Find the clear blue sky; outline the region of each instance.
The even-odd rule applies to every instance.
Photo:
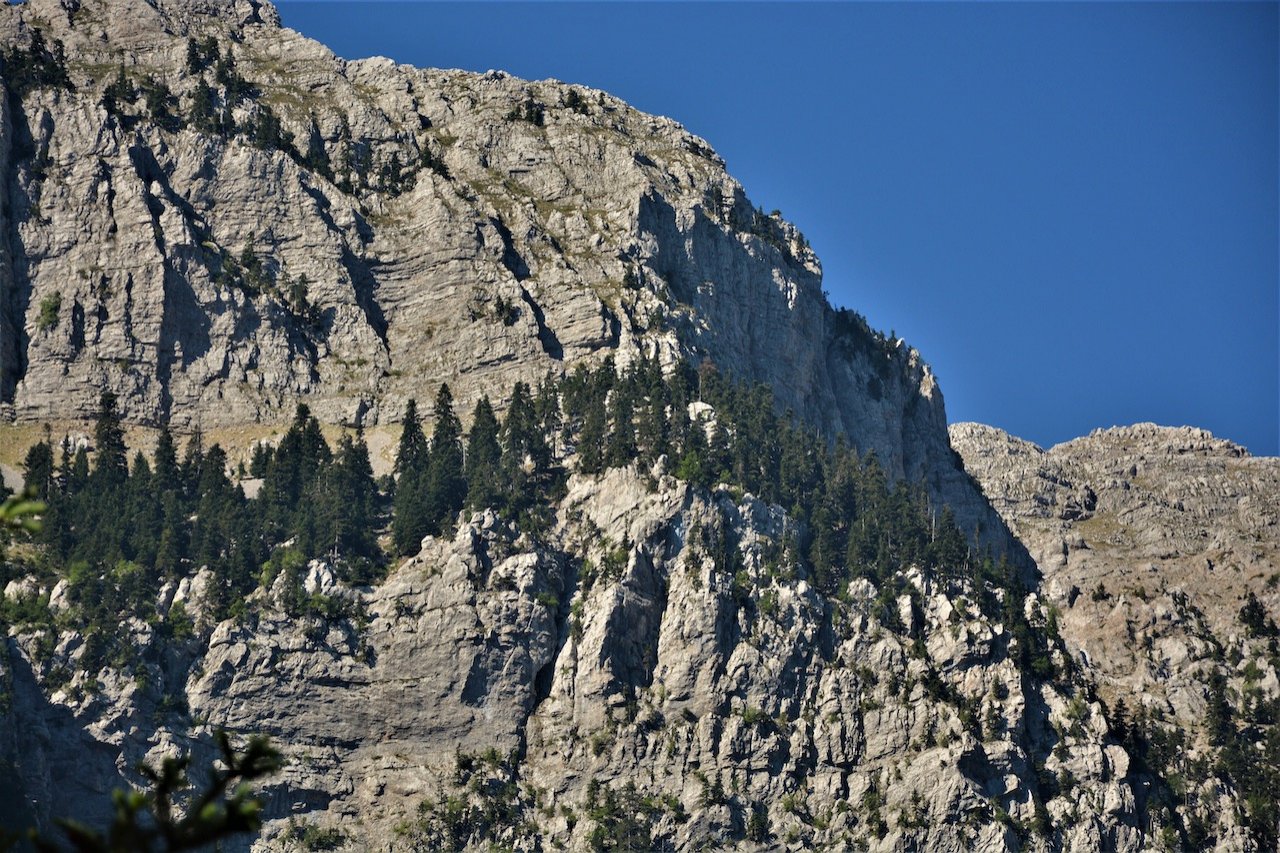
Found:
[[[349,58],[380,55],[421,66],[506,70],[524,78],[555,78],[605,89],[646,111],[671,116],[713,144],[756,204],[781,211],[805,232],[823,263],[831,297],[919,347],[940,378],[951,420],[981,420],[1047,446],[1101,427],[1140,421],[1203,426],[1260,454],[1277,455],[1280,436],[1280,259],[1277,3],[886,4],[882,3],[364,3],[283,1],[283,21]]]

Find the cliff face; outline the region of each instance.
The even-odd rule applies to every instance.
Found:
[[[500,404],[512,385],[603,358],[709,361],[739,380],[768,383],[781,407],[879,457],[892,476],[924,480],[967,532],[978,527],[1003,551],[1020,549],[952,455],[941,394],[919,354],[825,303],[818,261],[792,225],[756,210],[707,144],[671,121],[641,114],[603,92],[546,81],[409,68],[380,59],[349,62],[280,25],[272,7],[254,2],[32,2],[0,8],[8,55],[64,70],[70,87],[7,64],[0,108],[0,395],[13,424],[85,419],[107,388],[131,423],[208,428],[283,424],[301,399],[329,423],[385,427],[447,380],[463,413],[484,393]],[[592,847],[599,827],[631,828],[675,849],[740,842],[764,849],[821,844],[948,850],[1043,847],[1134,850],[1149,838],[1148,781],[1107,726],[1088,665],[1072,671],[1060,648],[1048,663],[1058,677],[1027,674],[1026,652],[1001,624],[976,612],[977,589],[907,571],[891,628],[877,590],[864,581],[826,599],[776,558],[793,519],[725,487],[701,492],[658,472],[616,469],[603,478],[573,477],[550,535],[537,541],[482,513],[369,588],[345,588],[328,565],[312,563],[305,586],[326,615],[287,616],[281,585],[256,592],[243,617],[215,624],[203,599],[207,570],[159,590],[157,624],[129,624],[145,676],[79,672],[87,637],[65,615],[56,632],[11,630],[0,661],[7,704],[2,747],[38,818],[73,812],[92,820],[139,760],[206,746],[211,727],[272,734],[291,762],[268,790],[268,826],[259,848],[297,846],[290,819],[345,829],[351,847],[442,847],[461,821],[519,849]],[[178,600],[195,619],[194,634],[178,639],[170,613]],[[68,614],[65,581],[46,590],[53,613]],[[1048,612],[1032,594],[1022,617],[1044,629]],[[737,543],[740,572],[712,553],[726,539]],[[29,600],[41,582],[21,580],[6,598]]]
[[[839,320],[821,296],[819,263],[792,225],[755,211],[712,149],[670,120],[643,115],[601,92],[556,83],[409,68],[378,59],[349,62],[278,24],[270,7],[230,4],[160,6],[125,15],[103,4],[35,3],[3,9],[10,40],[21,40],[32,22],[65,45],[73,91],[38,86],[14,103],[19,115],[3,125],[8,187],[8,283],[5,396],[22,420],[89,414],[101,387],[118,392],[126,415],[141,422],[240,423],[287,419],[299,394],[332,421],[371,423],[397,417],[408,395],[427,400],[445,379],[463,404],[599,352],[706,357],[743,379],[770,383],[784,405],[831,432],[845,431],[900,472],[919,473],[928,461],[921,445],[945,423],[935,383],[916,353]],[[152,79],[170,87],[173,114],[191,113],[194,89],[214,72],[185,65],[186,37],[212,34],[233,58],[249,94],[233,99],[234,134],[164,124],[137,103],[110,114],[101,102],[121,63],[130,82]],[[281,120],[293,143],[253,141],[265,109]],[[300,275],[308,279],[307,317],[288,289]],[[39,305],[58,295],[57,323],[41,322]],[[256,275],[239,264],[246,245],[261,269]]]

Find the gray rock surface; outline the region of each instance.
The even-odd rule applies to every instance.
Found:
[[[84,761],[73,783],[42,792],[56,812],[75,807],[129,774],[135,760],[157,756],[213,727],[269,733],[286,751],[288,767],[267,789],[269,825],[256,845],[262,849],[292,849],[290,822],[343,828],[353,849],[432,847],[419,807],[452,795],[482,804],[491,788],[466,782],[487,777],[514,784],[521,818],[504,831],[512,844],[590,849],[592,791],[633,786],[655,806],[645,819],[658,842],[680,850],[738,845],[746,849],[845,848],[950,850],[1037,848],[1138,850],[1143,844],[1142,784],[1084,686],[1042,684],[1018,672],[1004,628],[972,613],[966,584],[932,581],[911,570],[899,607],[915,627],[907,637],[881,627],[872,585],[856,583],[845,600],[825,599],[767,555],[789,522],[781,510],[723,490],[704,493],[664,476],[652,490],[636,472],[617,468],[600,479],[574,477],[547,540],[537,544],[489,514],[477,514],[450,540],[432,539],[375,589],[327,588],[357,606],[349,619],[289,618],[279,608],[280,587],[258,593],[246,619],[218,624],[191,641],[182,666],[152,658],[145,682],[105,679],[92,695],[67,684],[46,700],[37,685],[73,654],[74,637],[49,654],[12,639],[9,652],[22,719],[61,719],[72,740],[53,733],[31,752],[25,772],[40,775],[91,747],[106,760]],[[738,544],[743,576],[712,558],[720,535]],[[1036,829],[1038,803],[1057,829],[1047,838]],[[191,716],[171,712],[170,693],[181,697]],[[141,624],[137,640],[146,656],[154,641]],[[756,814],[760,835],[745,837]],[[328,571],[313,563],[309,579]],[[1071,785],[1048,784],[1066,773]]]
[[[65,45],[73,91],[40,86],[0,102],[0,399],[11,430],[87,418],[103,388],[116,392],[130,424],[213,429],[280,425],[301,398],[329,423],[386,427],[448,380],[460,413],[486,393],[500,403],[512,385],[605,357],[708,360],[739,379],[769,383],[780,406],[878,456],[893,476],[919,479],[1000,549],[1019,549],[951,452],[941,392],[919,353],[826,304],[818,261],[793,225],[757,211],[708,145],[668,119],[644,115],[605,93],[550,81],[408,68],[383,59],[347,61],[282,26],[271,6],[249,0],[178,0],[125,6],[117,0],[0,5],[0,45],[27,44],[34,28]],[[86,639],[73,628],[9,635],[3,645],[2,751],[38,819],[71,812],[101,822],[111,787],[142,782],[134,766],[192,746],[206,759],[212,729],[270,733],[290,760],[267,790],[269,823],[258,849],[296,849],[300,824],[339,828],[353,849],[436,848],[444,803],[494,827],[514,849],[588,849],[614,795],[670,849],[739,845],[751,849],[1138,849],[1149,842],[1145,777],[1110,733],[1087,665],[1076,684],[1035,680],[1018,671],[1015,640],[973,608],[974,589],[908,572],[904,596],[886,604],[866,582],[828,601],[770,555],[791,523],[782,510],[726,490],[700,493],[667,477],[617,469],[602,479],[573,477],[549,533],[535,541],[487,513],[469,519],[452,540],[432,539],[375,588],[349,589],[326,563],[307,566],[303,588],[337,616],[287,615],[284,580],[256,593],[243,618],[215,624],[206,605],[207,569],[157,591],[161,624],[127,624],[146,677],[81,671]],[[186,69],[187,37],[215,37],[256,93],[230,109],[237,125],[260,125],[269,106],[297,147],[161,125],[138,100],[113,116],[102,97],[121,66],[131,82],[163,81],[186,116],[202,76]],[[1042,625],[1057,594],[1051,587],[1028,598],[1029,619]],[[717,536],[736,542],[742,569],[715,562]],[[192,637],[159,643],[178,613],[191,618]],[[886,606],[912,628],[904,637],[882,626]],[[48,591],[57,614],[67,613],[66,584]],[[1088,514],[1088,492],[1063,492]]]

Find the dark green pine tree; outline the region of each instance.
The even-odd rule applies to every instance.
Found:
[[[158,439],[154,457],[154,484],[156,492],[161,495],[171,491],[176,493],[181,490],[181,471],[178,463],[176,446],[167,424],[162,429]]]
[[[309,487],[309,501],[315,509],[312,514],[315,551],[326,551],[342,556],[371,556],[377,552],[373,532],[376,526],[376,489],[366,443],[362,436],[343,435],[340,440],[333,464],[325,468]]]
[[[219,133],[222,129],[214,92],[202,75],[198,79],[192,94],[192,101],[190,109],[190,122],[197,130],[207,133]]]
[[[143,453],[138,450],[135,454],[125,492],[123,522],[126,527],[126,558],[135,561],[145,567],[149,580],[156,579],[152,574],[162,526],[162,505],[155,487],[155,476]]]
[[[197,428],[187,443],[179,470],[180,476],[181,491],[185,504],[193,510],[199,496],[198,490],[203,464],[204,452],[202,431]]]
[[[945,506],[936,524],[931,549],[931,562],[949,576],[961,576],[968,567],[969,557],[969,549],[968,544],[955,522],[954,514],[949,506]]]
[[[393,508],[392,535],[395,552],[401,555],[417,554],[422,539],[430,530],[426,497],[430,452],[417,412],[416,401],[411,399],[407,405],[394,469],[398,475],[395,485]]]
[[[228,553],[231,541],[237,532],[234,528],[235,490],[226,474],[227,456],[219,445],[214,444],[204,456],[198,488],[199,499],[196,514],[197,519],[192,539],[192,547],[197,563],[215,565]]]
[[[50,440],[47,434],[45,439],[29,448],[24,461],[24,481],[27,488],[32,490],[38,500],[47,501],[56,488],[54,451]]]
[[[466,506],[474,511],[499,506],[502,499],[501,480],[502,449],[499,439],[499,425],[488,397],[484,395],[477,404],[473,416],[465,460],[465,476],[468,488]]]
[[[517,382],[513,389],[512,398],[502,430],[502,486],[507,502],[507,510],[516,515],[535,501],[539,467],[547,464],[549,455],[534,413],[528,387],[524,382]]]
[[[549,373],[540,384],[534,402],[534,415],[547,446],[551,463],[558,459],[558,440],[563,424],[557,380]]]
[[[167,489],[162,496],[162,524],[157,546],[155,561],[156,569],[165,577],[173,577],[179,575],[188,550],[189,534],[187,516],[183,511],[177,491]]]
[[[374,532],[378,526],[378,490],[374,477],[367,444],[362,433],[358,433],[353,441],[345,437],[337,457],[337,466],[342,478],[344,499],[347,505],[347,530],[343,540],[344,546],[356,555],[373,556],[378,552]]]
[[[83,444],[76,449],[67,480],[67,494],[77,495],[83,492],[90,480],[90,468],[87,450]]]
[[[96,489],[112,489],[124,484],[128,477],[127,449],[121,420],[117,407],[117,399],[114,393],[107,391],[102,393],[94,431],[96,456],[92,477]]]
[[[252,451],[249,469],[249,475],[254,478],[264,478],[270,467],[274,449],[264,441],[255,444]]]
[[[634,372],[628,371],[627,375],[616,383],[608,401],[610,427],[605,462],[608,467],[623,467],[634,463],[637,454],[634,419]]]
[[[416,400],[411,398],[407,403],[403,420],[402,431],[394,464],[394,472],[398,475],[410,470],[417,471],[425,471],[427,467],[428,445],[417,411]]]
[[[430,447],[425,494],[425,507],[430,533],[451,533],[456,516],[462,508],[467,492],[464,469],[461,425],[453,410],[452,397],[447,384],[442,384],[437,395],[434,408],[435,422]]]
[[[681,456],[674,472],[677,477],[692,484],[705,487],[710,485],[714,474],[708,461],[708,447],[704,427],[701,421],[693,421],[686,430]]]
[[[194,37],[188,37],[186,49],[186,68],[188,73],[193,74],[198,73],[203,67],[203,65],[197,43]]]
[[[260,491],[260,498],[263,502],[263,516],[269,525],[269,532],[276,536],[302,532],[299,526],[313,509],[301,501],[311,482],[332,462],[332,454],[322,434],[319,424],[306,405],[299,403],[295,412],[294,420],[276,450]]]
[[[661,456],[669,452],[669,428],[667,387],[663,380],[660,366],[655,358],[643,361],[637,374],[643,393],[643,401],[637,404],[637,445],[641,457],[646,464],[652,464]]]

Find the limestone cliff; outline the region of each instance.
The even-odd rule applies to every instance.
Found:
[[[131,423],[211,428],[282,424],[302,399],[331,424],[388,426],[447,380],[463,413],[480,397],[598,358],[709,361],[740,380],[768,383],[777,401],[823,432],[875,452],[893,477],[919,479],[1002,551],[1019,549],[951,452],[941,392],[919,354],[824,300],[819,263],[796,228],[755,208],[704,140],[588,87],[342,59],[281,25],[271,6],[251,0],[33,0],[0,7],[6,61],[0,122],[0,395],[12,425],[86,419],[102,390],[114,391]],[[290,615],[283,582],[258,590],[238,618],[214,621],[204,603],[207,569],[158,590],[156,620],[126,624],[142,670],[82,672],[86,638],[67,614],[66,584],[15,579],[8,601],[46,600],[56,631],[12,628],[4,646],[1,753],[36,819],[69,812],[100,819],[112,786],[136,782],[136,761],[207,744],[210,728],[270,733],[288,754],[288,769],[268,790],[268,827],[257,847],[297,847],[309,827],[332,828],[353,849],[461,846],[488,838],[518,849],[597,848],[600,832],[637,832],[669,850],[715,846],[909,849],[1139,849],[1164,825],[1148,808],[1156,778],[1130,759],[1095,694],[1093,670],[1056,644],[1031,673],[1025,643],[975,604],[988,590],[903,567],[903,595],[888,598],[865,581],[824,597],[783,554],[788,514],[726,487],[695,489],[659,469],[573,477],[549,511],[553,529],[536,538],[481,512],[370,587],[348,587],[320,560],[309,565],[305,587],[319,611]],[[1035,591],[1007,619],[1047,633],[1051,614]]]
[[[380,59],[347,62],[279,24],[270,6],[246,3],[170,3],[124,10],[105,3],[37,2],[4,7],[6,39],[22,44],[33,26],[64,44],[72,90],[37,85],[14,100],[0,142],[6,179],[4,393],[19,420],[87,415],[104,387],[119,393],[126,415],[141,422],[240,423],[286,419],[300,394],[332,421],[372,423],[397,417],[407,396],[429,399],[441,380],[451,381],[464,410],[482,391],[501,396],[518,377],[533,379],[602,350],[710,359],[743,379],[765,381],[777,390],[781,402],[830,433],[845,432],[898,471],[919,475],[931,462],[944,422],[937,386],[916,353],[833,311],[822,296],[819,263],[794,226],[755,210],[709,146],[670,120],[644,115],[602,92],[557,83],[411,68]],[[185,65],[186,38],[213,36],[249,94],[224,97],[235,131],[209,132],[188,121],[194,89],[216,72]],[[162,121],[139,104],[104,107],[104,93],[122,67],[129,85],[166,84],[173,121]],[[269,111],[293,138],[260,140],[259,121]],[[308,280],[305,312],[288,288],[301,275]],[[41,320],[40,305],[58,299],[59,310]],[[254,270],[240,263],[246,246],[254,254]]]

